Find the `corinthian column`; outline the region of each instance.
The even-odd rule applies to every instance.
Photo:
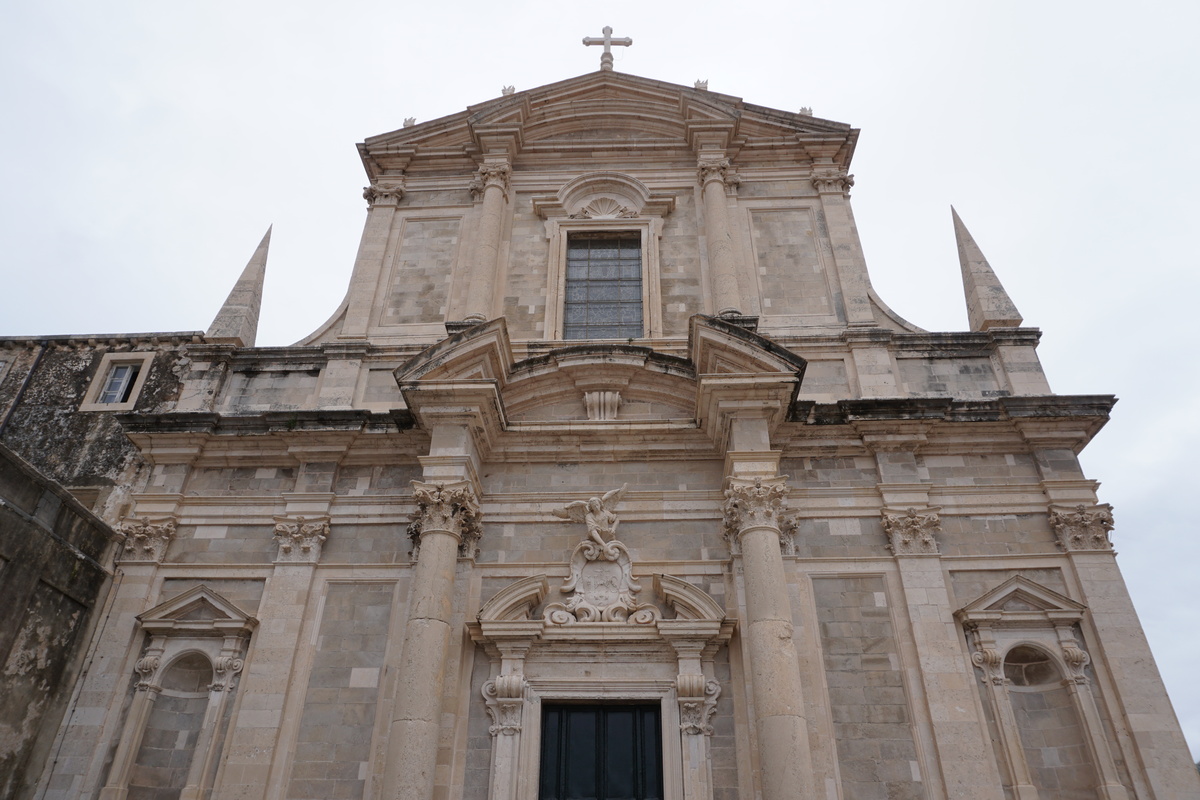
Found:
[[[745,591],[746,618],[745,635],[748,646],[763,800],[781,800],[816,796],[811,785],[812,770],[797,655],[793,638],[792,616],[781,553],[781,527],[787,491],[783,476],[764,479],[731,478],[724,507],[726,532],[740,544]]]
[[[465,322],[482,322],[490,319],[493,311],[493,303],[504,210],[508,192],[511,167],[506,161],[484,163],[480,168],[476,178],[471,187],[473,193],[482,194],[482,201],[478,224],[474,254],[469,275]]]
[[[394,710],[391,725],[386,780],[387,796],[396,800],[428,800],[433,793],[447,647],[451,634],[454,574],[461,540],[475,541],[479,516],[477,500],[469,482],[435,484],[413,481],[414,496],[419,507],[411,530],[418,539],[419,549],[411,586],[411,608],[406,626],[398,673]]]
[[[740,314],[742,297],[738,284],[726,203],[726,185],[736,180],[730,173],[728,158],[701,158],[698,164],[698,176],[702,187],[706,236],[714,302],[717,315]]]

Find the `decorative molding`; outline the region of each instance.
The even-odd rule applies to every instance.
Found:
[[[610,197],[599,197],[584,206],[578,212],[568,215],[570,219],[631,219],[640,217],[639,212],[620,203]]]
[[[485,164],[480,166],[474,178],[468,187],[474,199],[478,200],[483,196],[487,188],[494,186],[499,187],[507,200],[512,170],[510,165],[503,163],[499,164]]]
[[[939,549],[934,533],[941,530],[938,509],[925,509],[920,511],[911,507],[902,512],[896,512],[889,509],[882,509],[883,527],[889,539],[888,548],[895,556],[916,555],[939,555]]]
[[[592,391],[584,393],[584,404],[589,420],[598,421],[616,420],[621,400],[620,393],[615,391]]]
[[[330,531],[329,517],[307,518],[303,516],[295,517],[275,517],[275,525],[273,537],[278,546],[275,562],[314,563],[319,562],[324,544],[328,538]]]
[[[778,476],[768,479],[756,478],[752,481],[729,477],[730,485],[725,491],[723,530],[732,552],[739,547],[738,539],[748,529],[767,528],[774,529],[781,539],[781,547],[785,547],[783,530],[789,521],[784,515],[787,509],[786,498],[789,490],[786,485],[786,476]]]
[[[132,517],[118,524],[117,530],[126,537],[118,561],[123,564],[140,563],[161,563],[170,542],[175,536],[178,518],[171,516],[155,519]]]
[[[405,191],[404,179],[400,178],[397,183],[386,185],[378,183],[373,183],[363,189],[363,198],[368,201],[368,207],[372,207],[377,204],[396,205],[403,198]]]
[[[427,531],[435,530],[449,533],[459,540],[459,553],[461,557],[475,558],[478,554],[477,544],[481,534],[481,515],[477,498],[471,485],[465,481],[452,484],[434,484],[412,481],[413,491],[418,508],[412,515],[408,534],[413,543],[411,554],[414,561],[419,557],[420,541]]]
[[[1057,537],[1059,546],[1066,551],[1112,551],[1112,544],[1108,533],[1115,527],[1110,505],[1104,504],[1089,508],[1081,504],[1072,509],[1064,507],[1051,507],[1049,514],[1049,521]]]
[[[714,731],[711,720],[716,710],[717,701],[722,691],[719,683],[715,679],[703,682],[702,692],[685,694],[681,690],[678,698],[680,718],[680,729],[682,733],[690,735],[712,735]],[[684,679],[696,677],[703,681],[703,676],[679,675],[679,690],[683,689]]]
[[[834,170],[814,173],[811,177],[812,186],[820,193],[847,193],[854,184],[854,176],[844,171]]]

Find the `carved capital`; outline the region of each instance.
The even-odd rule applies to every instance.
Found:
[[[486,709],[492,723],[489,728],[489,733],[494,737],[498,735],[514,735],[521,731],[525,683],[524,677],[518,674],[501,676],[484,684],[482,691]]]
[[[485,164],[479,167],[475,177],[469,186],[469,190],[475,199],[481,198],[489,187],[499,187],[507,199],[512,169],[509,164]]]
[[[135,686],[135,691],[159,691],[154,680],[161,665],[161,648],[148,648],[143,655],[135,664],[135,671],[139,677]]]
[[[854,184],[854,176],[844,171],[833,170],[814,173],[811,177],[811,181],[815,189],[820,193],[835,193],[846,194]]]
[[[329,519],[325,517],[317,518],[306,518],[302,516],[294,517],[277,517],[273,537],[278,546],[276,562],[318,563],[320,559],[323,547],[330,533]]]
[[[883,526],[889,539],[888,548],[895,555],[937,555],[939,551],[935,533],[940,530],[940,516],[932,510],[919,511],[914,508],[909,508],[900,514],[886,509],[882,510]]]
[[[685,694],[681,691],[679,697],[680,729],[684,734],[695,735],[712,735],[714,731],[710,721],[716,710],[717,701],[722,691],[718,682],[714,680],[703,682],[703,676],[698,676],[703,683],[701,691]],[[677,683],[682,688],[685,680],[694,676],[680,675]]]
[[[1050,508],[1049,521],[1055,532],[1060,547],[1066,551],[1112,551],[1112,546],[1108,533],[1115,527],[1110,505],[1104,504],[1089,508],[1083,505],[1078,505],[1073,509],[1061,508]]]
[[[427,532],[436,530],[451,534],[459,540],[459,555],[473,558],[477,553],[477,543],[481,534],[480,513],[478,501],[470,484],[466,482],[451,484],[429,484],[413,480],[414,497],[418,506],[408,530],[409,535],[413,542],[413,559],[418,559],[420,540]]]
[[[1003,659],[998,650],[991,648],[984,648],[973,652],[972,657],[972,662],[982,672],[981,679],[996,685],[1004,685],[1007,681],[1003,673]]]
[[[210,691],[232,690],[232,682],[234,677],[244,669],[244,660],[236,655],[223,655],[217,658],[214,664],[215,680],[208,687]]]
[[[789,526],[785,517],[787,492],[786,476],[777,476],[765,482],[760,478],[756,478],[751,482],[743,479],[729,478],[730,484],[725,492],[724,515],[724,532],[731,545],[747,530],[764,527],[773,529],[782,537],[784,528]]]
[[[725,158],[716,159],[707,158],[699,160],[697,167],[698,171],[698,181],[702,187],[713,181],[720,181],[726,189],[735,189],[740,184],[741,180],[731,166],[729,159]]]
[[[363,189],[363,198],[368,201],[369,207],[377,205],[396,205],[403,198],[405,190],[404,179],[400,178],[398,182],[387,184],[373,183]]]
[[[161,563],[170,542],[175,537],[176,527],[176,520],[173,516],[154,520],[134,517],[122,521],[116,528],[126,537],[118,560],[122,563]]]

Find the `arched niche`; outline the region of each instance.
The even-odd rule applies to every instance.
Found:
[[[137,616],[147,640],[133,667],[132,700],[116,748],[108,778],[99,800],[201,800],[210,786],[217,757],[218,730],[237,685],[251,635],[259,622],[228,600],[202,583]]]

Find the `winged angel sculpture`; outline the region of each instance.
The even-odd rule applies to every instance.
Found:
[[[553,514],[563,519],[585,524],[588,532],[588,539],[584,543],[585,548],[590,546],[590,552],[586,553],[588,560],[593,560],[602,553],[607,561],[616,561],[620,552],[615,541],[615,531],[619,521],[615,509],[626,491],[628,484],[624,484],[618,489],[612,490],[600,496],[593,496],[587,500],[575,501],[562,508],[552,510]]]
[[[566,602],[548,604],[544,612],[544,619],[554,625],[570,625],[578,623],[611,622],[651,624],[662,615],[654,605],[639,603],[636,598],[641,586],[633,579],[630,555],[625,545],[614,538],[618,520],[615,510],[627,488],[627,484],[602,495],[571,503],[552,512],[561,519],[586,524],[588,534],[574,549],[570,561],[571,574],[560,589]]]

